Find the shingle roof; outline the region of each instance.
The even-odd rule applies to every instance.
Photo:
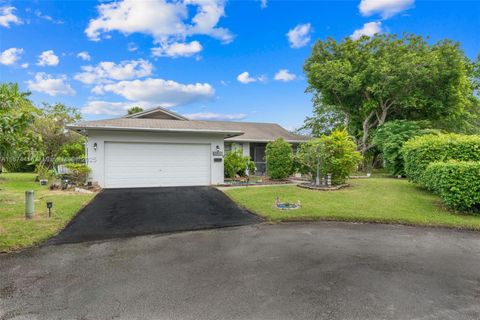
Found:
[[[140,112],[129,115],[126,115],[122,118],[143,118],[164,119],[173,119],[180,120],[189,121],[189,119],[179,114],[165,108],[159,106],[159,107],[154,108],[150,109]]]
[[[269,123],[236,122],[214,121],[195,121],[197,120],[186,121],[159,119],[137,118],[120,118],[116,119],[78,122],[67,127],[73,130],[89,129],[92,130],[125,130],[148,131],[188,132],[209,132],[224,133],[229,141],[252,141],[263,142],[272,141],[278,138],[282,138],[290,142],[300,142],[309,140],[309,137],[304,136],[291,133],[277,124]]]

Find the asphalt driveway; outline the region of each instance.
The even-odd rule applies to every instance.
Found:
[[[128,236],[223,227],[245,225],[259,222],[261,219],[237,205],[222,192],[212,187],[171,187],[164,188],[106,189],[96,196],[92,202],[79,212],[76,216],[59,235],[49,241],[49,244],[69,243],[116,238]]]
[[[369,319],[420,319],[424,320],[451,319],[480,319],[480,233],[386,225],[334,223],[320,223],[302,224],[291,223],[274,225],[259,224],[226,229],[207,230],[54,246],[46,246],[20,253],[0,256],[0,319],[242,319]]]

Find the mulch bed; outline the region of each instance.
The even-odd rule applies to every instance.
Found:
[[[241,180],[230,183],[219,184],[218,186],[223,187],[229,187],[248,186],[252,186],[273,185],[292,184],[294,183],[290,180],[271,180],[267,178],[266,178],[259,182],[257,181],[251,181],[247,183],[247,181]]]
[[[349,186],[349,184],[345,184],[330,186],[317,186],[311,183],[303,183],[301,184],[297,184],[298,187],[303,188],[314,190],[325,191],[332,191],[339,190],[345,188]]]

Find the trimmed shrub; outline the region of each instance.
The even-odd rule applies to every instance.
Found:
[[[68,169],[72,172],[68,174],[70,181],[76,185],[81,186],[85,184],[91,171],[91,169],[85,164],[74,163],[70,163],[65,165],[67,169]]]
[[[244,156],[242,150],[238,149],[230,152],[225,156],[224,161],[224,173],[225,177],[234,179],[237,175],[240,176],[245,176],[248,170],[251,175],[255,170],[255,166],[254,162],[250,160],[249,156]]]
[[[441,134],[439,135],[428,135],[416,137],[406,142],[403,147],[402,151],[405,164],[405,172],[410,181],[424,185],[426,180],[424,177],[424,172],[429,164],[437,161],[444,162],[449,160],[468,161],[480,161],[480,135]]]
[[[310,173],[315,180],[318,160],[320,163],[320,174],[324,176],[328,174],[332,174],[332,183],[337,185],[345,183],[347,177],[356,167],[362,158],[360,154],[356,149],[355,143],[345,130],[334,130],[330,135],[310,140],[310,141],[300,144],[296,156],[296,161],[301,169],[301,173]]]
[[[293,168],[293,156],[292,145],[281,138],[280,138],[272,142],[269,142],[266,147],[265,159],[267,163],[267,174],[273,179],[284,179],[288,177],[292,172]]]
[[[435,162],[428,165],[424,174],[425,184],[428,189],[439,195],[444,203],[450,208],[467,211],[480,210],[480,162],[463,162],[451,160],[447,162]]]

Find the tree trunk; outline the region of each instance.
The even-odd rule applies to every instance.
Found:
[[[370,122],[372,118],[375,114],[375,111],[371,111],[364,121],[362,126],[363,130],[363,133],[360,146],[359,145],[359,150],[361,153],[363,157],[367,151],[368,151],[369,147],[367,144],[369,136],[369,130],[374,124]]]
[[[369,129],[370,129],[376,126],[384,124],[387,118],[388,112],[393,103],[388,101],[384,102],[382,101],[380,105],[381,111],[380,116],[377,111],[371,111],[365,119],[363,123],[363,133],[360,146],[359,145],[359,150],[363,156],[372,146],[368,144],[369,133]],[[371,121],[374,115],[375,117],[374,121]]]

